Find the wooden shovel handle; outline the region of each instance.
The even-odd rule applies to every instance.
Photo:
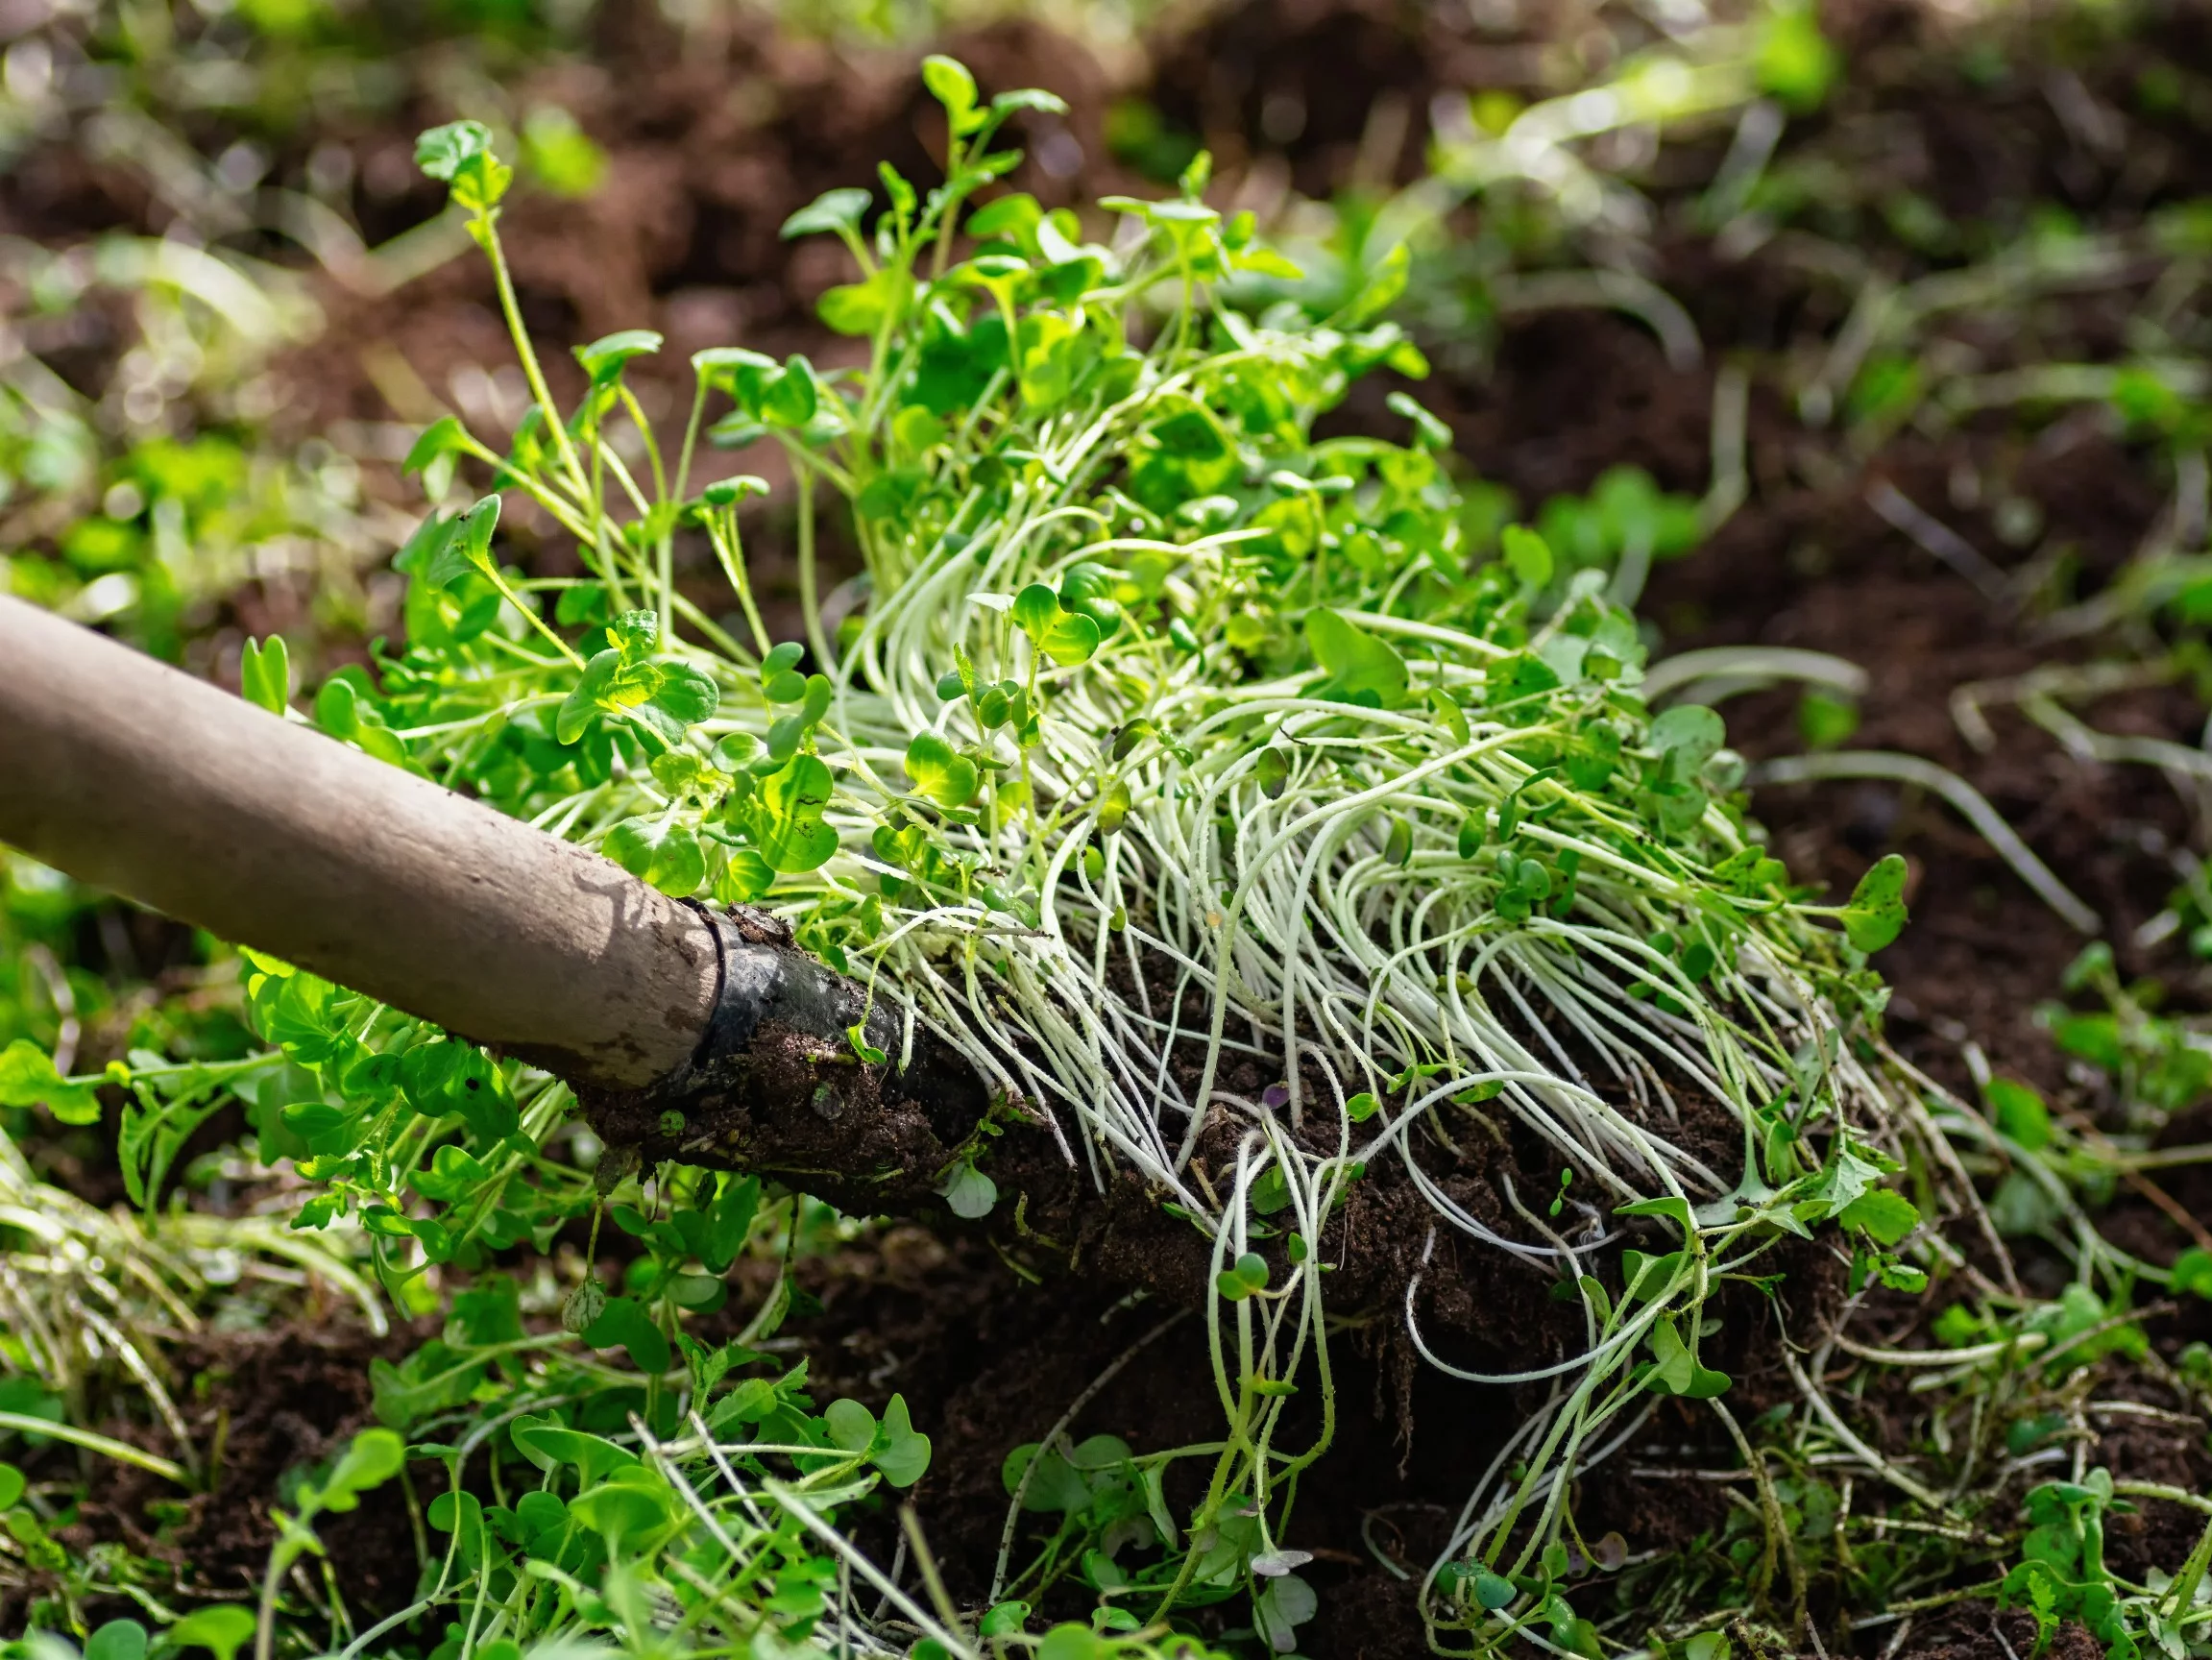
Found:
[[[23,602],[0,597],[0,839],[84,881],[266,952],[559,1074],[584,1088],[635,1091],[674,1074],[696,1051],[718,995],[719,945],[704,918],[601,858],[351,748]]]

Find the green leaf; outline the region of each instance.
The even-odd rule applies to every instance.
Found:
[[[449,1491],[434,1498],[424,1513],[430,1526],[443,1532],[457,1534],[458,1552],[463,1562],[473,1567],[480,1563],[485,1553],[486,1530],[482,1501],[473,1493]]]
[[[976,107],[978,89],[973,75],[965,66],[950,57],[933,54],[925,59],[922,67],[922,78],[927,88],[945,109],[955,136],[964,136],[982,124]]]
[[[458,418],[446,416],[433,423],[419,435],[407,452],[401,464],[402,476],[412,475],[443,456],[460,452],[468,435]]]
[[[1839,1140],[1818,1181],[1812,1187],[1810,1198],[1799,1208],[1806,1221],[1839,1213],[1863,1194],[1873,1190],[1884,1172],[1881,1166]]]
[[[806,358],[795,354],[787,362],[780,375],[766,384],[762,395],[760,415],[769,423],[788,427],[802,427],[812,421],[820,405],[816,380]]]
[[[1238,1257],[1234,1264],[1215,1276],[1215,1287],[1225,1299],[1233,1302],[1240,1301],[1266,1287],[1270,1276],[1266,1260],[1256,1254],[1248,1252]]]
[[[943,738],[933,732],[923,731],[911,740],[904,764],[916,792],[944,808],[960,808],[973,796],[979,781],[979,769],[973,762],[959,754]]]
[[[1022,1509],[1033,1513],[1076,1513],[1087,1508],[1092,1495],[1086,1481],[1060,1453],[1033,1443],[1016,1447],[1002,1463],[1002,1483],[1009,1497],[1018,1490],[1023,1491]]]
[[[620,614],[604,630],[608,641],[620,649],[625,663],[636,665],[650,657],[658,646],[660,634],[658,614],[651,609],[636,609]]]
[[[442,183],[450,183],[462,167],[474,159],[490,153],[491,134],[481,122],[461,120],[425,131],[418,135],[415,153],[416,165],[428,177]]]
[[[279,634],[259,643],[249,639],[244,646],[241,664],[241,691],[246,700],[274,714],[282,715],[289,703],[291,683],[288,650],[284,639]]]
[[[484,1051],[470,1043],[442,1038],[411,1047],[401,1059],[400,1084],[411,1105],[427,1118],[459,1115],[487,1146],[519,1128],[519,1115],[502,1070]]]
[[[1520,525],[1508,525],[1500,531],[1500,549],[1506,564],[1519,581],[1532,588],[1544,588],[1551,579],[1555,566],[1551,549],[1537,532]]]
[[[619,1556],[638,1540],[647,1537],[669,1524],[676,1501],[656,1479],[650,1486],[638,1479],[622,1478],[596,1485],[570,1502],[569,1512],[578,1523],[607,1541],[610,1555]]]
[[[1449,695],[1441,689],[1432,688],[1426,695],[1426,701],[1455,745],[1464,746],[1471,742],[1471,729],[1465,711]]]
[[[1413,829],[1410,820],[1393,817],[1382,856],[1386,864],[1402,868],[1409,864],[1413,849]]]
[[[1666,1393],[1692,1399],[1712,1399],[1726,1391],[1731,1381],[1727,1375],[1700,1365],[1683,1341],[1672,1319],[1663,1318],[1652,1329],[1649,1341],[1656,1360],[1650,1378],[1652,1382]]]
[[[711,386],[718,387],[749,403],[766,378],[780,372],[780,367],[772,357],[759,352],[740,347],[716,347],[702,350],[693,354],[691,361],[694,374]],[[766,487],[764,481],[758,493],[766,494]]]
[[[515,1420],[510,1432],[517,1449],[542,1472],[550,1473],[560,1464],[573,1465],[579,1472],[582,1483],[589,1487],[610,1473],[639,1465],[638,1455],[597,1435],[569,1428],[547,1418],[524,1415]]]
[[[1102,638],[1098,624],[1090,617],[1066,611],[1054,588],[1040,582],[1025,587],[1015,598],[1009,616],[1042,654],[1062,667],[1071,667],[1088,660],[1096,652]]]
[[[988,1214],[995,1205],[998,1191],[994,1181],[972,1163],[962,1160],[952,1167],[938,1190],[955,1215],[966,1220],[976,1220]]]
[[[0,1462],[0,1512],[13,1507],[20,1499],[26,1488],[26,1479],[20,1470],[12,1464]]]
[[[1297,1627],[1310,1621],[1318,1610],[1318,1595],[1296,1574],[1285,1574],[1269,1578],[1265,1588],[1253,1599],[1254,1623],[1276,1653],[1288,1653],[1297,1648]]]
[[[706,876],[705,857],[695,833],[691,828],[670,818],[635,817],[620,821],[609,831],[600,850],[629,872],[673,897],[684,898],[694,893]]]
[[[677,660],[665,660],[657,665],[662,681],[648,701],[685,726],[700,723],[712,719],[718,708],[719,689],[713,677],[693,665]]]
[[[592,720],[599,711],[616,675],[623,668],[622,653],[618,649],[610,647],[594,654],[577,682],[563,702],[555,720],[555,738],[564,746],[577,743]],[[319,724],[321,712],[320,699],[318,705]]]
[[[2190,1246],[2177,1257],[2171,1271],[2171,1288],[2177,1294],[2191,1294],[2212,1301],[2212,1253],[2198,1246]]]
[[[1504,1608],[1512,1602],[1517,1593],[1511,1581],[1486,1567],[1479,1567],[1474,1574],[1472,1587],[1476,1602],[1487,1611],[1495,1612]]]
[[[817,301],[816,313],[833,331],[848,336],[863,337],[872,335],[904,303],[912,283],[907,272],[897,266],[884,266],[863,281],[831,287]]]
[[[256,1626],[254,1613],[244,1606],[226,1604],[198,1608],[168,1628],[164,1635],[168,1645],[175,1648],[205,1648],[216,1655],[218,1660],[233,1660],[237,1650],[251,1639]]]
[[[1808,691],[1800,700],[1798,715],[1799,733],[1807,747],[1814,749],[1833,748],[1840,745],[1856,732],[1860,721],[1859,709],[1854,702],[1815,691]]]
[[[687,1333],[679,1332],[675,1340],[691,1375],[695,1401],[703,1408],[731,1368],[757,1358],[757,1353],[733,1341],[710,1352]]]
[[[1542,659],[1522,650],[1500,660],[1485,669],[1486,701],[1493,707],[1514,704],[1558,688],[1561,683],[1560,676]],[[1524,715],[1519,718],[1525,721],[1536,717]]]
[[[352,1438],[326,1483],[320,1488],[321,1509],[342,1513],[356,1509],[360,1494],[374,1489],[400,1473],[405,1463],[405,1443],[393,1429],[379,1428],[361,1430]]]
[[[1908,869],[1903,856],[1892,853],[1878,861],[1860,879],[1840,917],[1852,945],[1869,954],[1893,942],[1909,917],[1903,894]]]
[[[1982,1091],[1998,1131],[2029,1153],[2038,1152],[2050,1144],[2052,1135],[2050,1113],[2042,1096],[2030,1086],[2009,1079],[1992,1078]]]
[[[426,569],[440,557],[447,544],[455,533],[459,517],[433,511],[422,520],[393,560],[394,568],[415,578],[422,579]]]
[[[1816,4],[1806,2],[1777,7],[1768,20],[1757,49],[1755,66],[1761,89],[1775,95],[1795,113],[1806,114],[1819,108],[1841,66],[1840,55],[1821,31]]]
[[[1446,450],[1451,446],[1453,435],[1449,427],[1402,391],[1390,393],[1386,401],[1389,410],[1413,423],[1417,439],[1423,447],[1434,450]]]
[[[1559,769],[1547,767],[1539,769],[1519,781],[1500,805],[1497,831],[1500,847],[1517,834],[1524,812],[1523,797],[1532,788],[1556,776]]]
[[[486,574],[494,569],[489,547],[499,517],[500,499],[495,495],[480,499],[453,522],[450,533],[442,538],[420,573],[424,581],[434,587],[446,587],[472,570]]]
[[[1099,831],[1106,836],[1116,833],[1126,821],[1132,805],[1131,793],[1126,780],[1116,778],[1100,795],[1097,822]]]
[[[811,234],[855,232],[872,201],[871,193],[863,188],[840,187],[826,191],[812,203],[790,214],[782,225],[779,235],[786,240]]]
[[[331,675],[314,696],[314,723],[337,740],[348,740],[360,730],[360,693],[353,688],[353,682]]]
[[[748,904],[757,900],[772,887],[776,873],[756,851],[746,848],[736,851],[715,878],[713,891],[716,902],[722,905]]]
[[[999,93],[992,99],[991,108],[994,112],[1009,112],[1017,110],[1030,110],[1065,115],[1070,106],[1058,95],[1040,88],[1017,88]]]
[[[1623,1286],[1622,1303],[1624,1307],[1633,1302],[1656,1298],[1667,1291],[1680,1272],[1685,1253],[1678,1251],[1653,1256],[1632,1249],[1624,1251],[1621,1267]]]
[[[998,1603],[985,1612],[978,1627],[979,1634],[985,1638],[1008,1637],[1021,1634],[1033,1610],[1031,1603],[1016,1600]]]
[[[1784,886],[1788,878],[1787,868],[1782,862],[1769,857],[1757,844],[1740,849],[1716,865],[1713,871],[1714,880],[1732,891],[1744,896],[1758,895],[1767,889]]]
[[[0,1107],[28,1108],[43,1105],[59,1122],[71,1125],[98,1124],[102,1112],[94,1085],[69,1085],[56,1069],[49,1055],[30,1039],[18,1038],[0,1053]]]
[[[664,337],[657,331],[645,330],[624,330],[573,349],[576,358],[596,386],[606,384],[619,378],[624,366],[635,357],[659,353]]]
[[[450,1204],[469,1198],[491,1177],[485,1166],[462,1147],[450,1144],[437,1148],[428,1171],[417,1170],[409,1179],[410,1184],[428,1198]],[[308,1139],[318,1152],[324,1150],[318,1138],[351,1120],[342,1111],[317,1101],[284,1107],[282,1114],[284,1125]]]
[[[454,205],[475,212],[487,211],[501,200],[512,178],[512,170],[492,154],[490,133],[481,123],[465,120],[431,129],[419,135],[416,148],[416,163],[427,177],[450,184]]]
[[[892,1488],[911,1488],[927,1472],[932,1451],[931,1438],[913,1429],[909,1410],[902,1395],[894,1394],[886,1409],[882,1423],[887,1444],[874,1454],[872,1461]]]
[[[558,195],[574,200],[594,194],[604,180],[609,160],[604,150],[587,134],[569,111],[554,105],[534,109],[523,123],[519,159],[535,180]]]
[[[1617,1208],[1615,1213],[1623,1216],[1660,1216],[1674,1222],[1683,1232],[1686,1239],[1695,1231],[1688,1201],[1675,1195],[1666,1197],[1639,1201]]]
[[[1105,1660],[1111,1652],[1104,1641],[1087,1626],[1073,1623],[1062,1623],[1048,1631],[1035,1649],[1035,1660]]]
[[[875,1417],[864,1404],[851,1399],[840,1399],[830,1404],[823,1413],[823,1422],[833,1444],[848,1452],[864,1452],[874,1441],[877,1427]]]
[[[84,1660],[143,1660],[149,1640],[146,1628],[136,1621],[125,1618],[108,1621],[91,1634],[85,1648]]]
[[[678,1213],[674,1220],[687,1248],[714,1275],[723,1275],[743,1248],[757,1208],[761,1191],[759,1178],[723,1175],[718,1192],[711,1203]]]
[[[1013,192],[980,207],[970,215],[964,228],[967,234],[978,242],[1002,237],[1018,244],[1030,239],[1044,215],[1043,210],[1033,195],[1027,192]]]
[[[582,1335],[584,1343],[595,1349],[623,1348],[638,1369],[654,1375],[668,1371],[673,1357],[668,1338],[652,1321],[644,1306],[636,1298],[626,1296],[611,1299]]]
[[[1662,754],[1677,758],[1682,777],[1691,774],[1723,746],[1726,739],[1725,723],[1718,713],[1706,705],[1685,704],[1668,709],[1654,719],[1650,728],[1650,745]]]
[[[1319,663],[1331,676],[1329,690],[1352,701],[1371,701],[1375,707],[1392,707],[1404,699],[1409,674],[1403,659],[1387,642],[1366,631],[1330,609],[1318,609],[1307,615],[1303,632]]]
[[[765,497],[771,493],[769,483],[756,475],[737,475],[716,480],[704,487],[698,500],[710,508],[729,508],[755,496]],[[694,363],[710,354],[700,353],[694,358]]]
[[[1875,1188],[1864,1192],[1841,1209],[1836,1219],[1846,1227],[1861,1228],[1884,1247],[1893,1247],[1902,1242],[1921,1221],[1921,1214],[1909,1200],[1890,1189]]]
[[[763,781],[760,793],[764,822],[758,852],[772,869],[789,875],[816,869],[836,853],[839,843],[837,832],[822,821],[833,790],[833,777],[826,764],[814,755],[794,755],[782,769]]]

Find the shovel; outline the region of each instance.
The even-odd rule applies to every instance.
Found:
[[[608,1143],[652,1158],[803,1175],[809,1189],[872,1212],[931,1204],[943,1167],[991,1108],[983,1081],[954,1050],[907,1027],[887,1004],[797,947],[785,925],[761,911],[719,913],[663,894],[606,860],[20,601],[0,597],[0,839],[72,876],[306,969],[566,1080]],[[896,1061],[865,1063],[862,1042]]]

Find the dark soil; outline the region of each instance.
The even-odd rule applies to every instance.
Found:
[[[2025,1611],[1997,1612],[1987,1602],[1970,1601],[1940,1613],[1916,1628],[1899,1651],[1925,1660],[2014,1660],[2034,1650],[2037,1634],[2034,1619]],[[2051,1660],[2101,1660],[2104,1648],[2081,1624],[2068,1620],[2060,1624],[2044,1653]]]
[[[174,1571],[173,1594],[183,1603],[257,1597],[276,1529],[269,1514],[288,1477],[307,1476],[371,1423],[369,1365],[373,1359],[399,1360],[425,1334],[404,1329],[377,1338],[347,1308],[335,1306],[322,1322],[259,1331],[203,1331],[179,1336],[163,1348],[175,1397],[194,1444],[208,1459],[211,1480],[182,1499],[171,1483],[130,1465],[110,1464],[61,1538],[77,1550],[111,1539]],[[322,1518],[316,1526],[350,1608],[389,1610],[411,1599],[420,1569],[401,1490],[392,1483],[364,1497],[355,1511]],[[165,1433],[132,1425],[110,1426],[109,1431],[172,1457],[178,1452]]]
[[[1220,1427],[1201,1318],[1104,1289],[1085,1291],[1062,1280],[1039,1286],[1016,1276],[979,1243],[896,1230],[880,1248],[810,1265],[805,1278],[826,1307],[802,1329],[820,1397],[848,1392],[873,1404],[903,1391],[934,1442],[932,1472],[916,1491],[916,1504],[956,1596],[978,1599],[987,1592],[1009,1501],[999,1470],[1013,1447],[1042,1439],[1079,1394],[1139,1343],[1142,1358],[1127,1365],[1068,1428],[1072,1438],[1119,1433],[1142,1452],[1215,1438]],[[1505,1390],[1473,1391],[1424,1370],[1402,1377],[1380,1326],[1331,1338],[1331,1362],[1341,1409],[1334,1448],[1302,1483],[1286,1545],[1317,1555],[1303,1574],[1323,1594],[1323,1613],[1302,1645],[1314,1656],[1401,1656],[1427,1651],[1408,1584],[1377,1569],[1361,1528],[1417,1576],[1443,1545],[1448,1515],[1465,1500],[1465,1480],[1490,1459],[1511,1416]],[[1027,1517],[1012,1560],[1016,1572],[1042,1538]],[[1308,1445],[1319,1425],[1294,1417],[1283,1444]],[[1187,1507],[1201,1493],[1170,1481],[1170,1503]],[[1080,1618],[1088,1597],[1065,1595],[1064,1615]]]
[[[735,12],[682,37],[649,5],[606,7],[596,62],[547,68],[524,85],[522,101],[544,99],[567,107],[608,153],[608,183],[582,202],[522,190],[501,224],[528,321],[545,334],[556,377],[571,373],[564,346],[622,328],[654,327],[666,332],[668,362],[679,366],[698,348],[742,338],[762,351],[830,350],[812,309],[821,291],[847,279],[847,256],[831,241],[785,244],[777,233],[788,215],[832,186],[874,185],[880,159],[919,180],[932,178],[943,126],[915,73],[918,53],[841,50],[793,40]],[[451,371],[509,360],[491,280],[481,259],[459,257],[385,301],[336,299],[335,327],[296,378],[303,400],[291,412],[311,429],[336,419],[389,419],[392,378],[365,369],[360,342],[403,358],[434,398],[449,398]],[[1068,116],[1024,116],[1018,134],[1032,158],[1013,182],[1052,206],[1130,182],[1110,163],[1103,136],[1106,78],[1082,48],[1030,24],[1011,22],[961,37],[942,47],[969,63],[987,87],[1048,85],[1071,104]],[[401,121],[349,137],[359,159],[354,206],[374,242],[433,217],[444,189],[418,176],[411,163],[412,132],[447,114],[424,100]]]

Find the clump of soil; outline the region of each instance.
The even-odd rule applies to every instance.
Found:
[[[1943,1611],[1914,1630],[1899,1651],[1921,1660],[2012,1660],[2034,1649],[2038,1634],[2033,1615],[2020,1610],[1999,1612],[1986,1602],[1975,1599]],[[2102,1660],[2105,1649],[2078,1621],[2062,1621],[2043,1653],[2052,1660]]]

